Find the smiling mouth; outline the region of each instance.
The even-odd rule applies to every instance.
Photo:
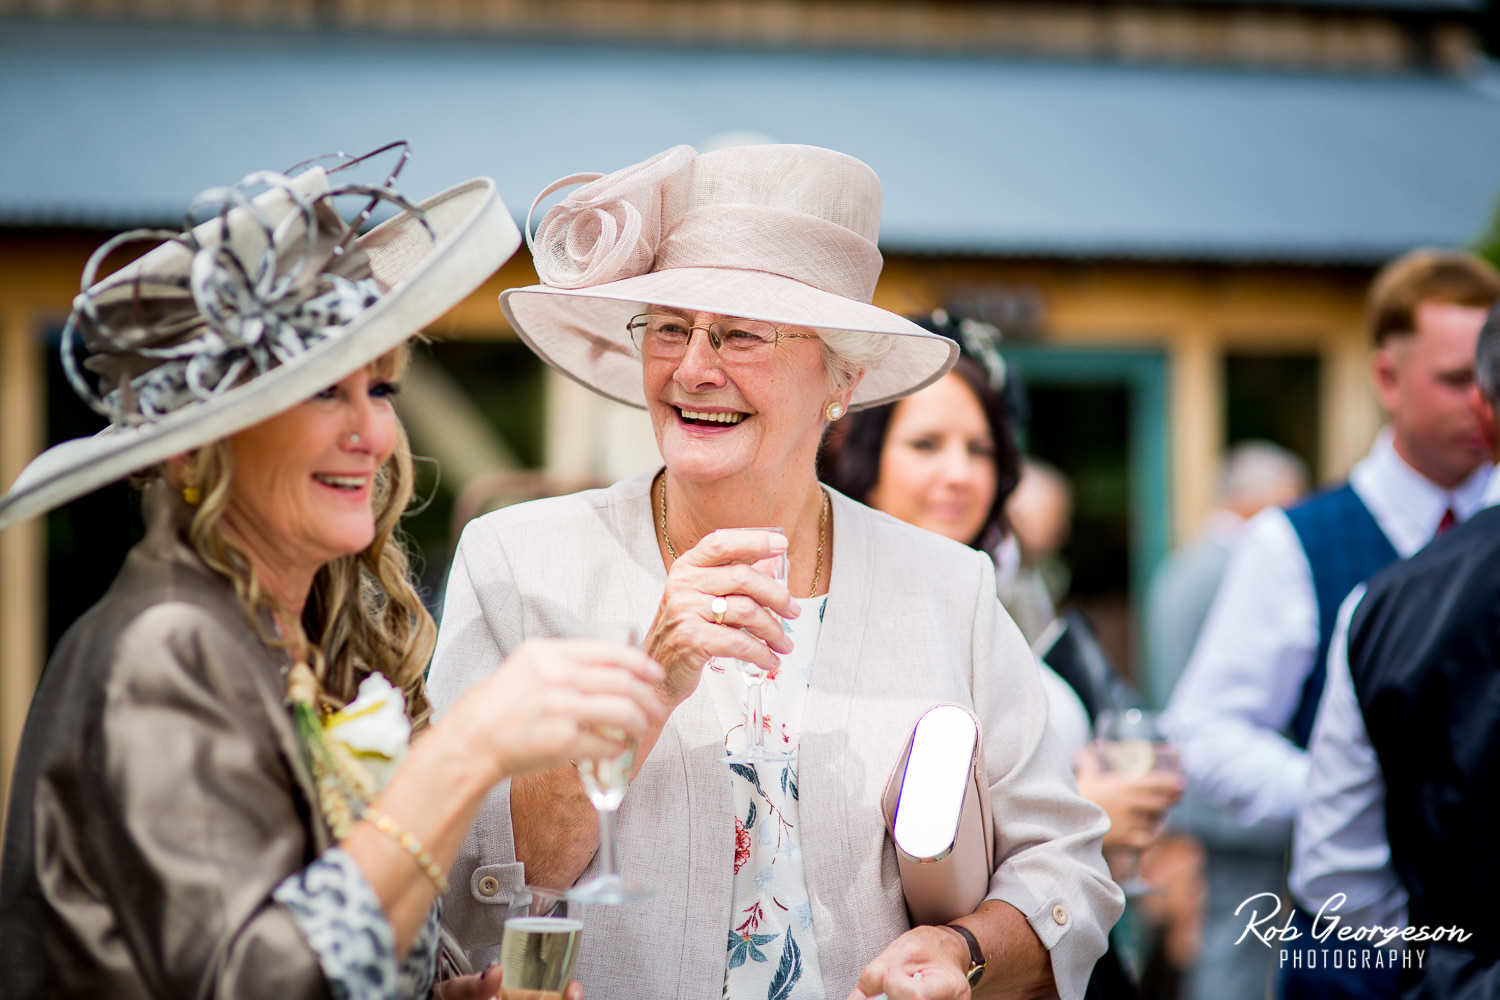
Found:
[[[323,474],[313,474],[313,478],[322,484],[338,490],[354,492],[364,488],[369,481],[367,476],[343,476]]]
[[[714,412],[696,411],[678,407],[679,415],[684,422],[695,425],[733,425],[737,424],[746,418],[747,414],[741,412],[727,411]]]

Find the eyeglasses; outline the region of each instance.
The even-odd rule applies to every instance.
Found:
[[[709,324],[696,326],[681,316],[662,313],[643,313],[632,317],[626,325],[633,344],[642,355],[663,359],[678,359],[685,355],[693,331],[705,330],[712,348],[727,362],[754,363],[769,360],[779,339],[819,339],[817,335],[783,332],[770,323],[739,318],[719,320]]]

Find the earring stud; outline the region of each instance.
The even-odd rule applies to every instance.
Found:
[[[837,401],[834,401],[829,403],[825,409],[825,415],[829,421],[837,421],[845,414],[845,407]]]
[[[362,439],[358,433],[352,433],[349,438],[349,443],[352,445],[358,445]]]

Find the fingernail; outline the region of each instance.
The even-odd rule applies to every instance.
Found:
[[[773,533],[767,533],[770,540],[770,547],[773,552],[785,551],[789,546],[789,541],[785,535]]]

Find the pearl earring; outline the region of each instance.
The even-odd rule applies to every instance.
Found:
[[[837,401],[831,401],[825,409],[825,415],[829,421],[837,421],[844,415],[845,411],[844,405]]]

